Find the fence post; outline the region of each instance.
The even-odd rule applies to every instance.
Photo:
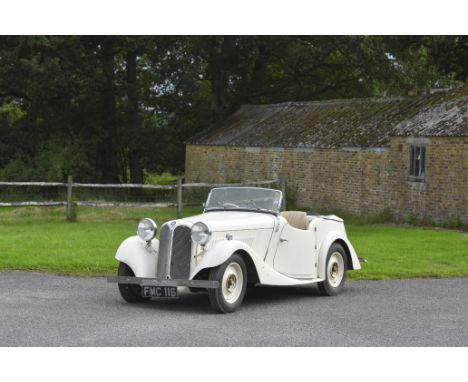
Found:
[[[72,206],[72,189],[73,177],[70,175],[68,175],[67,186],[67,195],[66,214],[66,219],[70,221],[73,219]]]
[[[285,212],[286,208],[286,180],[283,178],[281,178],[280,181],[280,186],[282,193],[283,196],[282,207]]]
[[[182,199],[182,179],[180,176],[177,181],[177,218],[181,218],[182,216],[182,210],[183,206]]]

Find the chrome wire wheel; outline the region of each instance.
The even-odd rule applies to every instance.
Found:
[[[327,267],[327,277],[329,282],[332,287],[338,287],[343,279],[344,274],[345,270],[345,266],[344,261],[342,255],[338,252],[333,252],[329,259]]]
[[[241,266],[237,263],[233,262],[227,266],[223,276],[221,285],[223,297],[225,301],[231,304],[235,303],[238,299],[241,294],[243,288],[244,278]]]

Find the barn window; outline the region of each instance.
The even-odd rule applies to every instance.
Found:
[[[409,173],[410,179],[417,180],[423,180],[425,176],[426,151],[426,147],[419,145],[410,145],[410,156]]]

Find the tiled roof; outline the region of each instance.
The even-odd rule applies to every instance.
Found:
[[[204,131],[186,142],[192,144],[287,147],[320,147],[327,148],[351,146],[356,147],[372,147],[387,146],[390,136],[468,136],[468,85],[447,91],[438,91],[428,95],[394,98],[379,98],[283,103],[279,104],[243,106],[217,126]]]

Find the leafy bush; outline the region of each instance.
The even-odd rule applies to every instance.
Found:
[[[152,173],[146,170],[144,170],[144,182],[145,184],[166,185],[173,185],[177,183],[178,176],[170,173],[168,172],[164,172],[160,174],[158,174]]]
[[[61,182],[66,180],[68,174],[72,174],[77,179],[87,179],[92,172],[86,153],[83,148],[85,145],[78,141],[74,141],[66,145],[58,140],[48,142],[42,150],[40,150],[36,156],[32,158],[20,152],[0,170],[0,179],[7,181],[38,181]]]
[[[8,162],[4,167],[0,169],[0,180],[7,181],[40,181],[40,177],[35,170],[33,161],[29,157],[25,155],[21,152],[18,152],[15,157]]]

